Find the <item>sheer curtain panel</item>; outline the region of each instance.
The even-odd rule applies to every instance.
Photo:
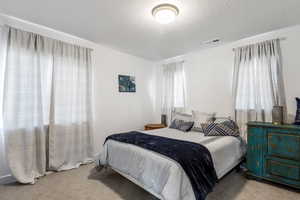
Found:
[[[59,171],[77,167],[81,164],[93,161],[93,144],[92,123],[91,100],[92,85],[91,80],[92,71],[91,58],[91,50],[60,42],[56,42],[53,53],[53,68],[52,99],[50,127],[49,142],[49,161],[50,169]]]
[[[274,105],[286,107],[282,67],[280,40],[276,39],[235,49],[234,79],[233,84],[234,104],[236,120],[240,127],[244,137],[246,140],[246,130],[247,128],[246,123],[249,121],[265,121],[269,122],[272,121],[272,109]]]
[[[184,61],[178,61],[180,62],[175,62],[163,65],[163,76],[162,97],[162,114],[163,114],[167,115],[167,119],[169,125],[171,121],[172,112],[175,108],[183,110],[185,110],[186,106],[186,83],[184,67]]]
[[[6,47],[2,58],[1,67],[4,71],[3,80],[2,112],[3,118],[3,128],[4,140],[6,148],[5,152],[10,170],[13,176],[21,183],[34,183],[34,179],[45,174],[46,168],[46,160],[45,121],[44,115],[47,115],[45,108],[50,101],[43,101],[46,91],[43,89],[46,87],[49,70],[48,69],[51,65],[51,61],[49,53],[51,48],[48,40],[40,36],[30,33],[11,28],[5,26],[2,33],[6,35]]]
[[[5,146],[4,142],[3,125],[3,114],[2,110],[3,106],[3,94],[4,78],[3,80],[4,74],[4,67],[3,67],[5,60],[7,40],[7,31],[4,31],[3,27],[0,24],[0,82],[0,108],[0,161],[1,159],[0,166],[0,183],[5,177],[9,176],[10,173],[8,169],[7,164],[5,157]]]

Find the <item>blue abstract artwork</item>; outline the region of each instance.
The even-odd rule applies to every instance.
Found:
[[[119,84],[119,92],[136,92],[136,88],[135,77],[133,76],[124,75],[120,75],[118,76]]]

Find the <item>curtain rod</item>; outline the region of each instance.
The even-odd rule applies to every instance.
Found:
[[[234,51],[239,48],[246,46],[253,45],[260,43],[261,42],[256,42],[258,43],[249,44],[237,47],[233,48],[232,50]],[[278,37],[280,38],[269,39],[264,41],[267,41],[274,40],[278,39],[282,41],[288,39],[285,37]]]
[[[26,31],[25,29],[26,32],[28,32],[43,36],[44,37],[50,38],[50,39],[62,42],[67,43],[80,47],[85,48],[92,52],[94,51],[94,49],[89,47],[85,47],[83,44],[82,46],[79,44],[75,44],[70,42],[66,42],[62,40],[53,38],[51,37],[45,36],[41,34],[29,31]],[[4,28],[5,26],[5,24],[0,24],[0,28]],[[16,27],[14,27],[10,26],[10,27],[14,28]],[[24,30],[20,29],[20,30],[24,31]],[[18,29],[20,28],[16,28],[17,29]],[[81,39],[80,37],[79,39]]]
[[[183,60],[175,61],[177,60],[173,61],[167,62],[162,62],[161,65],[166,65],[174,63],[184,63],[187,61]]]

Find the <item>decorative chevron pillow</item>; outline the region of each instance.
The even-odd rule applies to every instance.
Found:
[[[232,136],[237,137],[240,135],[238,126],[237,125],[234,121],[230,120],[226,120],[226,121],[220,123],[216,123],[202,124],[203,129],[205,137],[206,136]]]
[[[296,125],[300,125],[300,98],[296,98],[297,104],[297,109],[296,113],[295,122],[294,124]]]
[[[194,120],[194,125],[192,129],[192,131],[198,132],[202,132],[203,134],[203,126],[202,128],[201,124],[206,123],[210,123],[214,122],[216,113],[207,113],[193,110],[192,112],[193,122]]]

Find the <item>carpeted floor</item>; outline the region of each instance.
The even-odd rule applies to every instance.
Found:
[[[98,172],[95,169],[95,165],[91,164],[91,165],[82,166],[78,169],[58,173],[54,173],[40,179],[39,179],[35,185],[28,185],[12,184],[0,186],[0,199],[3,200],[157,200],[157,199],[126,179],[114,172],[109,170]],[[234,171],[221,180],[212,193],[208,196],[207,200],[300,200],[300,193],[293,190],[276,185],[268,184],[246,179],[240,174]]]

